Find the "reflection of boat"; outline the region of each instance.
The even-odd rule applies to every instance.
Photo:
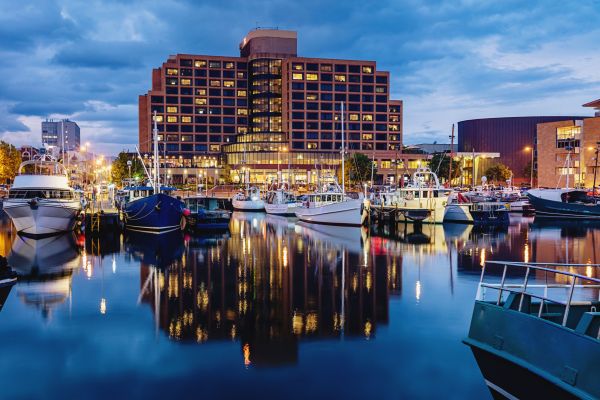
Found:
[[[361,253],[363,248],[363,228],[359,227],[349,227],[325,225],[308,224],[301,221],[296,224],[296,233],[320,242],[326,242],[334,245],[338,248],[345,248],[352,253]]]
[[[555,265],[551,271],[546,264],[516,263],[499,261],[486,263],[482,271],[468,336],[464,341],[472,350],[493,394],[498,393],[507,398],[600,398],[600,382],[595,375],[600,368],[600,341],[599,337],[600,315],[596,310],[599,305],[597,289],[600,279],[568,272],[581,265],[566,264]],[[489,263],[504,269],[501,282],[494,278],[488,282],[485,273]],[[504,282],[508,269],[518,270],[525,275],[524,280]],[[548,283],[548,275],[552,276],[552,283]]]
[[[73,271],[80,267],[80,259],[74,235],[71,233],[58,236],[53,236],[40,239],[35,239],[19,236],[15,238],[8,260],[19,276],[19,282],[17,288],[17,295],[25,304],[32,305],[41,310],[43,317],[47,318],[53,308],[66,301],[71,293],[71,282]]]
[[[473,229],[473,225],[463,224],[444,224],[443,227],[444,235],[446,240],[452,240],[456,239],[465,241],[468,240],[470,234]]]
[[[162,268],[171,265],[172,263],[181,259],[184,251],[184,242],[183,237],[180,231],[176,231],[166,233],[160,236],[141,232],[129,232],[125,237],[125,250],[135,258],[145,264],[156,266]]]
[[[595,198],[588,196],[587,191],[582,189],[532,189],[526,193],[536,211],[536,217],[558,218],[571,219],[600,219],[600,205]]]
[[[63,165],[45,156],[45,159],[39,159],[23,162],[19,168],[19,174],[16,178],[7,198],[4,202],[3,208],[12,220],[18,232],[24,235],[37,236],[52,235],[74,229],[75,220],[81,209],[81,204],[78,197],[73,189],[69,187],[67,170]]]

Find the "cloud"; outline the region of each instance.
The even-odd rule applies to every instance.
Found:
[[[48,116],[66,116],[79,122],[84,141],[93,141],[106,151],[117,151],[124,147],[132,148],[137,141],[137,97],[151,87],[151,71],[167,59],[169,54],[186,53],[236,55],[238,43],[247,31],[257,26],[277,26],[298,31],[300,56],[375,60],[380,69],[391,71],[391,90],[393,98],[405,100],[404,142],[446,141],[451,124],[463,119],[518,115],[553,114],[587,114],[579,105],[600,96],[600,75],[597,71],[600,4],[599,0],[582,0],[572,7],[566,7],[558,0],[484,2],[473,0],[367,0],[357,1],[309,0],[301,2],[281,0],[233,0],[225,3],[185,0],[168,0],[157,2],[114,0],[33,0],[19,3],[0,3],[0,73],[5,78],[0,88],[0,135],[18,144],[37,143],[40,135],[39,121]]]

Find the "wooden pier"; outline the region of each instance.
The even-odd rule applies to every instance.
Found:
[[[87,232],[93,235],[96,235],[102,232],[110,231],[111,232],[120,231],[122,226],[119,212],[111,202],[107,201],[91,201],[85,211],[84,216],[85,227]]]

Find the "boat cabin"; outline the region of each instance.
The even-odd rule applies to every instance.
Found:
[[[189,197],[183,199],[186,208],[193,214],[197,213],[203,210],[206,211],[222,210],[226,210],[225,200],[223,199],[207,197]]]
[[[306,195],[308,204],[309,202],[309,207],[322,207],[320,206],[336,203],[343,202],[345,197],[343,193],[338,193],[332,192],[334,193],[322,193]]]

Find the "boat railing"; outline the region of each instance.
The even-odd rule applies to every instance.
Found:
[[[496,305],[500,306],[505,300],[503,296],[513,294],[519,297],[519,301],[517,311],[522,312],[525,298],[536,299],[540,301],[537,316],[542,317],[544,306],[550,303],[561,305],[564,309],[561,325],[566,327],[572,305],[590,305],[595,310],[595,302],[600,302],[600,278],[596,278],[563,269],[592,268],[592,271],[598,268],[600,264],[549,263],[494,261],[486,261],[482,268],[476,299],[484,302],[488,289],[498,291],[497,295],[494,299]],[[500,282],[491,283],[485,281],[487,269],[494,266],[503,268]],[[514,270],[524,274],[523,282],[516,282],[506,275]],[[584,291],[589,294],[590,290],[595,297],[594,301],[585,300]],[[556,276],[553,283],[548,281],[548,274]],[[551,293],[551,289],[563,289],[562,293]],[[534,282],[543,277],[544,282],[542,284]],[[579,289],[579,297],[574,296]],[[532,273],[541,275],[532,277]]]
[[[33,159],[21,163],[18,170],[19,175],[62,175],[67,176],[68,174],[67,168],[61,163],[51,159]]]

